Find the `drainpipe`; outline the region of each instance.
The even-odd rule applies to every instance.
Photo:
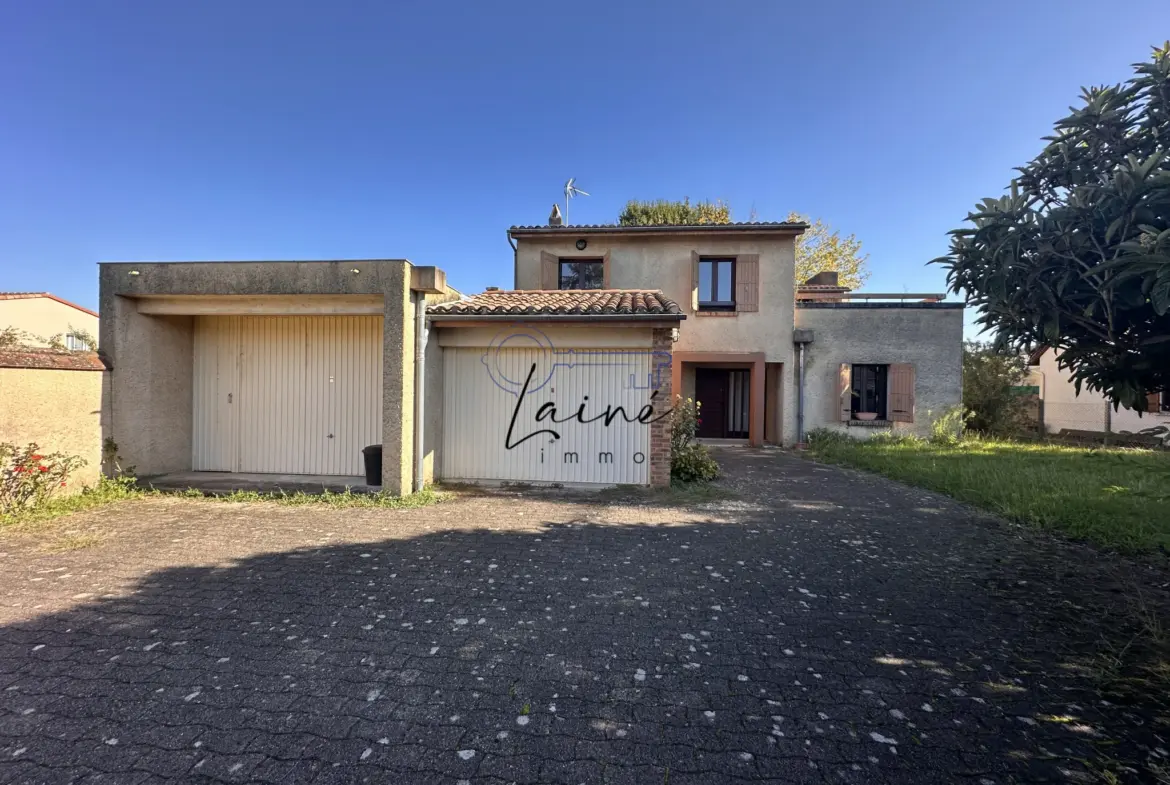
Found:
[[[424,421],[425,411],[424,402],[425,380],[425,353],[427,341],[426,302],[426,294],[422,292],[412,292],[415,308],[415,353],[414,418],[414,456],[413,487],[414,492],[421,491],[425,484],[424,438],[425,432]]]
[[[813,331],[809,329],[795,329],[793,338],[797,348],[797,443],[803,445],[806,441],[804,407],[805,391],[805,346],[813,341]]]
[[[518,288],[518,250],[516,245],[514,242],[509,229],[506,234],[507,240],[513,251],[514,259],[514,273],[513,288],[514,290]]]

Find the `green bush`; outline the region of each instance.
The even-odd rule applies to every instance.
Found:
[[[678,395],[671,417],[671,474],[672,480],[685,483],[710,481],[719,477],[719,468],[706,447],[693,442],[700,420],[700,403],[690,398],[684,399]]]
[[[0,443],[0,516],[10,516],[29,508],[35,508],[45,503],[51,495],[67,485],[69,476],[86,463],[82,458],[58,453],[41,453],[38,445],[33,442],[22,448],[9,443]]]

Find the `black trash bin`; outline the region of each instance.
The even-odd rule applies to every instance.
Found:
[[[366,485],[377,486],[382,486],[382,444],[368,446],[362,449],[364,461],[366,480]]]

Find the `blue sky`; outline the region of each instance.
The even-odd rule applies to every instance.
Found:
[[[740,219],[780,220],[791,210],[819,216],[863,241],[873,272],[869,291],[943,290],[943,272],[923,263],[946,250],[947,236],[979,198],[999,193],[1084,85],[1119,81],[1170,29],[1170,5],[1135,0],[1120,21],[1092,0],[782,4],[773,2],[424,3],[274,0],[173,2],[0,1],[0,290],[46,290],[95,308],[98,260],[405,258],[446,268],[451,283],[468,292],[512,284],[507,225],[543,222],[569,175],[593,195],[572,202],[572,222],[610,222],[628,198],[723,198]]]

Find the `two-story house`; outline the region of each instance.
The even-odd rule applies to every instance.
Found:
[[[274,477],[299,487],[363,484],[363,447],[381,444],[381,487],[400,494],[436,478],[446,481],[664,485],[670,481],[671,413],[678,394],[701,401],[700,437],[792,446],[814,428],[829,427],[864,436],[877,428],[928,432],[932,418],[960,401],[962,311],[938,295],[864,295],[847,292],[830,274],[796,286],[794,240],[807,227],[792,222],[690,226],[533,226],[512,228],[515,289],[464,296],[447,286],[442,271],[401,260],[302,262],[127,263],[101,265],[101,350],[112,379],[103,406],[105,434],[141,475],[170,475],[172,486],[214,475]]]
[[[701,402],[699,437],[788,446],[803,440],[809,430],[827,426],[861,437],[883,428],[927,434],[932,420],[961,400],[962,304],[942,302],[943,295],[859,295],[839,286],[831,273],[796,286],[795,239],[808,227],[794,222],[686,226],[522,226],[508,231],[515,250],[515,290],[489,292],[429,308],[444,354],[441,476],[448,479],[661,484],[669,482],[669,419],[663,416],[678,395]],[[629,421],[633,412],[646,412],[647,422]]]

